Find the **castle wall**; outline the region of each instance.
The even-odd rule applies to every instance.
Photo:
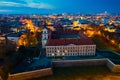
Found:
[[[31,71],[25,72],[14,74],[10,74],[8,78],[8,80],[26,80],[34,78],[42,77],[52,75],[53,73],[52,68],[45,68],[47,69],[43,69]]]

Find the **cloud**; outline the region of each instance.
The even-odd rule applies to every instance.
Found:
[[[0,1],[0,6],[7,7],[5,6],[10,7],[8,6],[17,7],[27,7],[32,8],[45,9],[53,9],[55,8],[51,5],[46,3],[39,2],[41,3],[37,2],[33,2],[33,0],[30,0],[30,2],[27,0],[25,0],[25,3],[12,2],[4,1]]]
[[[0,10],[0,12],[11,12],[13,10]]]
[[[44,3],[35,3],[31,2],[33,3],[28,3],[27,6],[28,7],[41,9],[54,9],[54,7],[48,4]]]
[[[10,2],[0,1],[0,6],[11,6],[18,7],[25,6],[25,4],[18,3],[14,2]]]

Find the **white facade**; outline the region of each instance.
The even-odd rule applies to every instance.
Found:
[[[79,45],[69,44],[71,45],[61,46],[46,46],[46,55],[47,57],[58,56],[94,56],[96,52],[96,45]]]
[[[7,37],[9,40],[14,41],[17,45],[18,43],[18,41],[19,37]]]
[[[18,43],[18,41],[19,37],[7,37],[7,39],[12,41],[16,43],[17,45]],[[5,37],[0,37],[0,39],[4,39],[5,41]]]
[[[48,30],[45,28],[44,27],[42,34],[42,48],[45,48],[46,42],[47,44],[48,36]]]

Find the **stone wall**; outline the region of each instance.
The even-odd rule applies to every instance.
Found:
[[[115,65],[113,69],[113,72],[120,72],[120,65]]]
[[[80,66],[95,66],[102,65],[106,65],[107,61],[106,59],[90,59],[86,60],[63,60],[57,61],[53,61],[53,67],[67,67]]]
[[[120,65],[117,65],[113,63],[113,62],[106,58],[104,59],[96,59],[82,60],[65,60],[53,61],[53,67],[68,67],[81,66],[94,66],[105,65],[113,72],[120,72]]]
[[[25,80],[35,78],[41,77],[48,76],[53,74],[52,68],[47,68],[45,69],[37,70],[26,72],[19,73],[15,74],[9,74],[8,80]]]
[[[108,59],[107,60],[106,66],[112,71],[115,71],[113,69],[115,64],[111,61]]]
[[[113,63],[113,62],[106,58],[102,59],[94,59],[80,60],[63,60],[53,61],[53,67],[68,67],[83,66],[94,66],[105,65],[113,72],[120,72],[120,65],[117,65]],[[35,78],[41,77],[48,76],[53,74],[52,68],[47,68],[45,69],[37,70],[26,72],[19,73],[15,74],[10,74],[8,78],[8,80],[25,80]]]
[[[108,59],[107,58],[107,62],[106,66],[113,72],[120,72],[120,65],[114,64],[113,62]]]

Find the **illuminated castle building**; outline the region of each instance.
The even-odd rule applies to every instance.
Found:
[[[67,30],[59,31],[55,31],[51,32],[51,35],[48,35],[48,33],[47,29],[43,29],[42,40],[42,44],[43,48],[46,48],[46,55],[47,57],[58,56],[95,56],[96,50],[96,46],[92,40],[86,36],[82,34],[83,33],[79,31]]]

